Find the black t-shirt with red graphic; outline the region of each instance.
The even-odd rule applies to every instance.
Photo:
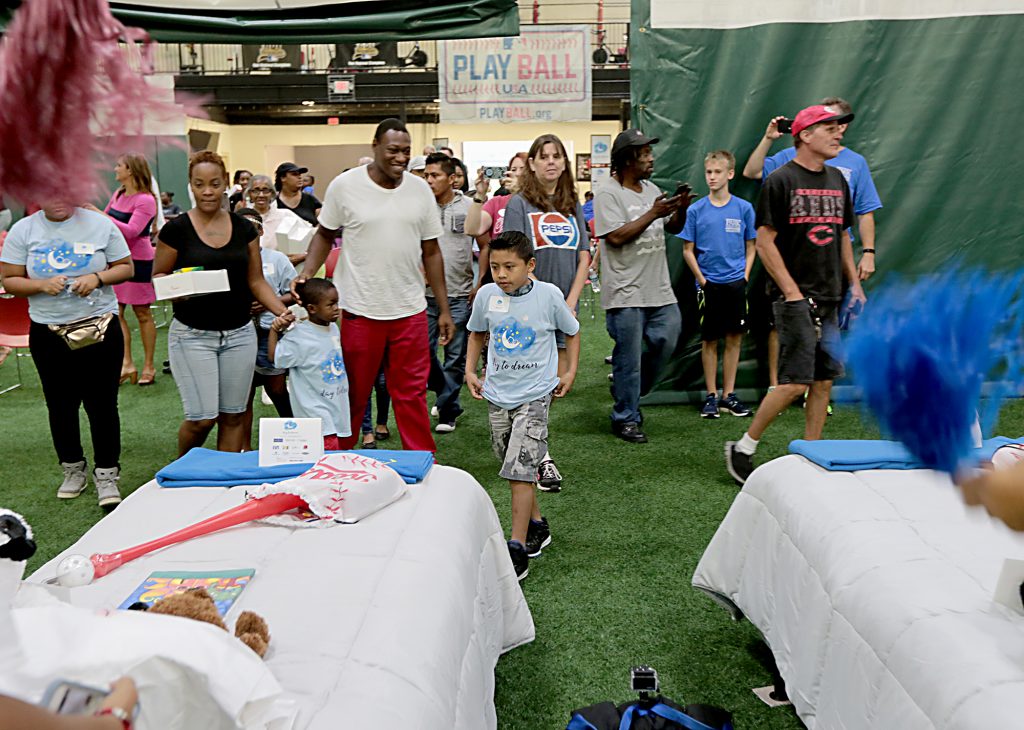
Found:
[[[840,302],[843,295],[843,279],[841,245],[841,233],[853,224],[853,211],[849,187],[841,171],[827,165],[817,172],[806,169],[793,160],[767,176],[756,207],[756,226],[769,226],[777,230],[776,244],[788,271],[804,295],[821,302]],[[768,289],[774,297],[782,293],[773,281]]]

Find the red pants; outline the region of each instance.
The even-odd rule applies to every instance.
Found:
[[[387,384],[403,449],[436,452],[426,400],[427,381],[430,370],[430,359],[426,311],[396,320],[375,320],[343,312],[341,319],[342,348],[349,384],[352,436],[339,438],[341,449],[351,449],[356,442],[368,399],[383,362]]]
[[[342,450],[340,444],[339,437],[335,434],[323,436],[325,452]]]

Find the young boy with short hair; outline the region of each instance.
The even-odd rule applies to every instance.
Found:
[[[297,292],[308,315],[308,319],[293,324],[283,315],[273,320],[268,341],[268,357],[276,367],[288,369],[294,416],[304,418],[320,418],[325,451],[341,450],[340,439],[351,435],[348,381],[340,341],[340,332],[336,322],[340,314],[337,289],[329,279],[311,278],[298,285]]]
[[[735,157],[725,149],[707,153],[704,164],[709,195],[690,205],[683,230],[678,235],[684,242],[684,258],[696,278],[701,329],[702,357],[707,393],[700,415],[704,418],[718,418],[720,410],[741,417],[747,417],[753,414],[737,397],[734,391],[742,338],[746,330],[747,309],[746,288],[754,258],[756,234],[754,210],[749,202],[731,195],[728,184],[735,174]],[[725,338],[723,362],[723,399],[719,401],[716,380],[718,364],[718,340]]]
[[[469,336],[465,381],[474,398],[487,400],[493,450],[502,463],[499,475],[509,481],[512,494],[512,526],[508,549],[519,581],[527,576],[529,558],[538,556],[551,541],[549,526],[541,514],[536,496],[537,471],[547,451],[548,416],[551,397],[564,397],[570,390],[577,371],[580,351],[579,324],[557,286],[529,278],[536,264],[532,242],[519,231],[505,231],[490,243],[490,268],[494,281],[479,288],[468,324]],[[566,334],[567,370],[559,377],[555,331]],[[487,332],[490,336],[485,376],[482,381],[475,373]]]

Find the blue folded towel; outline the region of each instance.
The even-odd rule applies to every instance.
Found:
[[[186,454],[157,472],[156,479],[159,486],[168,488],[187,487],[231,487],[241,485],[257,485],[265,483],[276,483],[299,475],[312,467],[312,462],[260,467],[258,463],[258,451],[238,453],[223,452],[201,448],[193,448]],[[377,450],[354,450],[360,455],[378,460],[394,469],[406,483],[412,484],[422,481],[433,466],[434,456],[430,451]]]
[[[888,469],[905,470],[925,468],[921,462],[911,455],[907,449],[899,442],[882,440],[820,440],[816,441],[794,440],[789,445],[790,453],[801,455],[818,465],[830,471],[857,471],[875,469]],[[990,459],[995,450],[1008,443],[1016,443],[1021,440],[1004,437],[995,437],[984,442],[983,447],[974,451],[979,461]]]

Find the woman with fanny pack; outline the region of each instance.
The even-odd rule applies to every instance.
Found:
[[[79,408],[84,405],[89,422],[93,447],[93,477],[100,507],[112,508],[121,501],[119,489],[120,426],[117,399],[124,345],[113,286],[132,278],[133,267],[127,242],[112,221],[103,214],[62,203],[53,203],[17,222],[8,233],[0,259],[6,292],[28,298],[30,319],[29,348],[43,387],[53,442],[65,476],[56,496],[62,499],[76,498],[87,487],[87,470],[79,429]]]

